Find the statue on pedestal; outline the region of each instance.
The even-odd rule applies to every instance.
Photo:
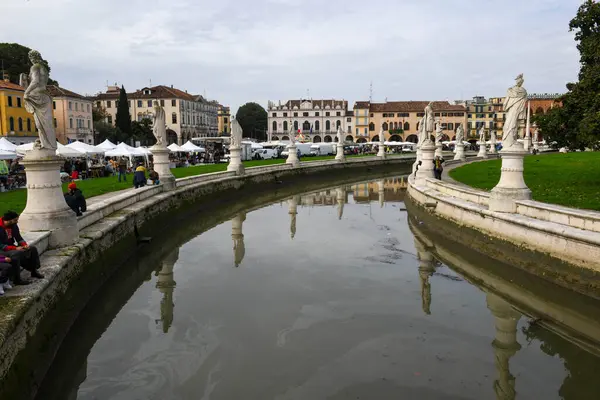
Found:
[[[343,143],[342,132],[341,127],[338,127],[337,133],[338,143],[342,144]]]
[[[443,132],[441,120],[438,119],[436,122],[436,131],[435,129],[436,134],[435,136],[436,144],[441,143],[443,139]]]
[[[483,124],[480,128],[479,133],[479,139],[480,145],[485,145],[486,143],[486,137],[484,125]]]
[[[433,102],[430,102],[426,107],[424,111],[425,111],[425,129],[428,135],[427,138],[428,140],[432,132],[434,132],[435,128],[435,123],[434,114],[432,106]]]
[[[159,102],[155,100],[154,105],[154,110],[153,133],[156,139],[156,145],[163,146],[167,142],[166,133],[166,115],[163,107],[161,107]]]
[[[49,74],[45,66],[43,65],[41,56],[39,52],[35,50],[31,50],[28,55],[32,65],[28,78],[24,73],[20,75],[20,82],[21,86],[26,87],[23,98],[26,110],[34,115],[35,124],[38,130],[39,139],[36,142],[35,148],[57,150],[57,144],[53,121],[53,108],[52,99],[47,90],[47,85]]]
[[[230,141],[230,148],[240,148],[243,134],[243,131],[237,119],[232,120],[232,127]]]
[[[534,145],[537,145],[539,141],[539,128],[535,122],[534,122],[532,126],[533,134],[533,138],[532,140]]]
[[[428,138],[425,126],[426,124],[426,118],[425,116],[420,120],[419,125],[419,134],[418,145],[421,146],[424,141]]]
[[[517,76],[515,86],[508,89],[504,104],[505,120],[503,128],[504,131],[502,141],[503,149],[509,148],[516,143],[519,136],[519,131],[520,125],[525,118],[525,107],[527,99],[527,91],[522,86],[524,81],[523,74]]]
[[[490,135],[490,139],[491,145],[495,147],[495,146],[497,142],[496,132],[495,130],[491,130]]]
[[[464,129],[461,123],[459,125],[456,131],[456,140],[457,144],[463,145],[464,137]]]

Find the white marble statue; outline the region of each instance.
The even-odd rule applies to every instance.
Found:
[[[443,139],[443,132],[441,120],[438,119],[436,122],[436,128],[435,132],[436,132],[435,136],[436,144],[441,143]]]
[[[338,143],[343,143],[342,132],[341,127],[342,126],[338,127],[337,133]]]
[[[419,124],[419,137],[418,144],[420,147],[427,138],[428,140],[428,137],[426,129],[426,117],[424,116],[421,120]]]
[[[156,144],[160,146],[165,145],[167,141],[166,132],[166,115],[163,107],[161,107],[159,102],[155,100],[154,105],[154,110],[153,133],[156,139]]]
[[[429,138],[430,137],[432,132],[434,132],[435,128],[435,123],[434,114],[432,106],[433,102],[430,102],[426,107],[424,111],[425,111],[425,129],[428,134],[427,138]]]
[[[490,141],[492,146],[495,146],[497,142],[497,135],[495,130],[491,130],[490,133]]]
[[[243,131],[241,126],[237,120],[238,119],[234,119],[232,122],[232,127],[230,141],[230,147],[236,148],[240,148],[243,134]]]
[[[40,53],[35,50],[31,50],[28,55],[32,65],[28,78],[26,74],[20,74],[20,82],[21,86],[26,87],[23,98],[26,110],[34,115],[35,124],[38,130],[39,140],[39,144],[37,140],[35,147],[46,149],[57,149],[56,135],[53,122],[53,108],[52,99],[47,90],[47,83],[49,76],[48,69],[41,63],[42,59]]]
[[[485,145],[486,141],[486,138],[485,129],[483,125],[480,127],[479,134],[479,140],[480,144]]]
[[[522,86],[524,81],[522,73],[516,79],[516,84],[507,90],[507,95],[504,101],[504,105],[505,119],[503,129],[504,131],[502,141],[503,149],[509,148],[516,143],[519,136],[519,128],[520,124],[525,118],[525,109],[527,98],[527,91]]]
[[[290,131],[289,136],[291,143],[291,145],[295,145],[296,139],[296,131],[293,127],[293,124],[290,124]]]
[[[459,144],[463,144],[464,138],[464,129],[461,123],[459,125],[456,131],[456,142]]]
[[[539,128],[535,122],[534,122],[532,126],[533,135],[533,139],[532,140],[534,144],[537,144],[539,141]]]

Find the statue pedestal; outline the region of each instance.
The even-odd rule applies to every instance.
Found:
[[[300,165],[300,162],[298,158],[296,145],[295,144],[291,144],[287,146],[288,152],[288,156],[286,162],[286,164],[290,164],[295,167]]]
[[[525,151],[528,152],[529,152],[532,146],[532,140],[531,136],[526,136],[524,139],[523,146]]]
[[[163,145],[157,144],[150,148],[151,153],[152,152],[154,163],[154,169],[159,175],[159,180],[166,190],[173,190],[176,186],[175,178],[171,172],[170,167],[169,156],[170,150]]]
[[[241,160],[241,148],[237,147],[232,147],[228,150],[230,150],[230,160],[226,171],[232,171],[239,175],[243,175],[245,170]]]
[[[511,147],[501,150],[499,153],[502,159],[501,176],[499,182],[491,191],[489,202],[489,210],[491,211],[516,213],[516,207],[515,200],[527,200],[531,199],[531,192],[524,182],[523,173],[523,160],[527,152],[520,143],[516,142]]]
[[[384,158],[386,158],[385,147],[384,143],[380,141],[379,143],[377,157]]]
[[[342,162],[346,160],[344,153],[344,148],[343,144],[338,142],[336,148],[336,154],[335,159]]]
[[[22,162],[25,168],[27,183],[27,201],[26,206],[19,219],[19,225],[22,230],[27,232],[38,231],[50,231],[49,245],[54,248],[73,244],[78,238],[78,228],[76,215],[67,204],[64,198],[60,176],[60,168],[64,163],[64,159],[56,156],[55,150],[36,149],[27,153]]]
[[[443,150],[442,152],[443,146],[441,142],[436,142],[435,145],[435,155],[433,156],[443,158]]]
[[[496,145],[496,143],[493,143],[490,145],[489,154],[497,154]]]
[[[487,158],[487,150],[485,142],[478,142],[479,146],[479,151],[477,157],[483,158]]]
[[[466,157],[464,148],[465,146],[463,143],[459,144],[457,143],[455,146],[455,153],[454,160],[466,161]]]
[[[422,155],[421,145],[417,145],[416,158],[415,162],[413,164],[412,170],[412,174],[415,174],[419,161],[421,161]]]
[[[422,153],[420,162],[422,162],[418,169],[416,173],[416,183],[419,185],[423,185],[425,184],[424,180],[427,178],[434,178],[434,164],[433,164],[435,149],[435,145],[428,138],[421,146],[421,151]]]

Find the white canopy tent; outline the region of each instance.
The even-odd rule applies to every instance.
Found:
[[[80,152],[76,149],[70,148],[61,144],[57,142],[57,146],[56,155],[61,156],[67,158],[74,158],[85,157],[85,153]],[[29,143],[17,146],[17,153],[23,155],[27,152],[33,150],[34,142]]]
[[[14,144],[7,140],[6,138],[2,137],[0,139],[0,150],[5,151],[16,153],[17,145]]]
[[[200,153],[205,152],[205,148],[204,148],[197,146],[190,141],[189,141],[182,145],[181,148],[182,150],[188,152],[196,152]]]
[[[11,160],[19,157],[16,152],[12,152],[4,150],[0,150],[0,160]]]
[[[185,150],[181,149],[181,147],[175,143],[173,143],[166,147],[172,152],[185,152]]]
[[[66,147],[77,150],[81,153],[88,155],[101,155],[105,153],[105,150],[97,148],[97,147],[79,141],[75,141],[67,145]]]
[[[121,143],[113,149],[105,152],[105,156],[110,157],[145,157],[147,153],[139,148],[137,148],[130,146],[125,143]]]
[[[107,151],[105,150],[111,150],[117,147],[117,145],[116,145],[107,139],[100,144],[94,147]]]

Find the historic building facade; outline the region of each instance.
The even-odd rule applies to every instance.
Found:
[[[166,113],[167,135],[170,142],[176,142],[182,144],[195,137],[209,136],[213,132],[217,132],[218,122],[215,116],[215,110],[218,106],[216,102],[209,102],[201,96],[195,96],[171,86],[160,85],[152,87],[146,87],[131,93],[127,94],[129,108],[132,120],[140,121],[145,118],[153,119],[153,101],[159,101]],[[106,92],[98,94],[95,99],[97,107],[105,111],[106,115],[106,122],[114,125],[116,121],[116,115],[118,107],[119,93],[119,86],[110,86]]]
[[[230,107],[225,106],[218,104],[218,136],[225,135],[230,135],[231,131],[231,122]]]
[[[354,113],[348,110],[348,102],[344,100],[323,100],[302,99],[298,100],[289,100],[285,103],[268,101],[268,140],[289,140],[291,132],[298,136],[315,143],[322,142],[337,142],[337,130],[340,126],[345,137],[352,139]]]
[[[47,89],[53,100],[53,106],[54,122],[57,140],[64,145],[74,141],[81,141],[89,144],[93,144],[93,122],[92,115],[93,101],[69,90],[52,85],[48,85]]]
[[[8,79],[0,80],[0,135],[5,137],[13,143],[18,145],[32,142],[37,139],[36,128],[33,115],[25,109],[23,98],[24,92],[24,88],[17,84],[11,83]]]

